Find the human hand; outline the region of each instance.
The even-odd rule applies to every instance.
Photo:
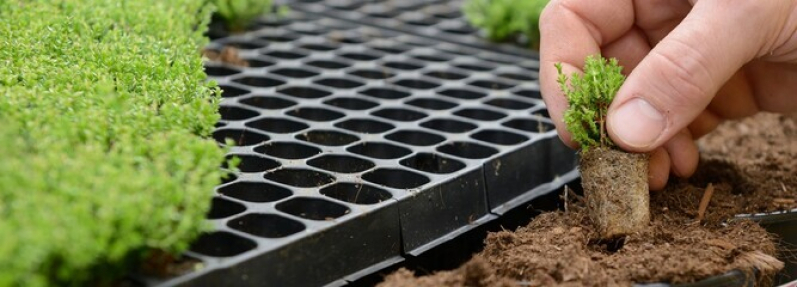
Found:
[[[649,175],[650,189],[663,189],[671,173],[680,177],[692,176],[696,168],[699,156],[694,140],[713,130],[722,120],[750,116],[760,111],[781,112],[797,111],[797,1],[659,0],[553,0],[543,12],[540,23],[541,35],[540,81],[542,94],[562,140],[572,147],[576,147],[565,127],[562,116],[567,107],[567,100],[557,85],[555,63],[562,63],[564,74],[579,72],[587,55],[597,54],[618,59],[627,76],[608,112],[607,129],[614,142],[622,149],[633,152],[652,152]]]

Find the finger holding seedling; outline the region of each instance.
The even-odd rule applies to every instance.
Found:
[[[797,38],[793,37],[797,27],[797,5],[792,1],[729,1],[713,0],[690,1],[684,0],[662,1],[601,1],[555,0],[545,9],[541,18],[541,85],[542,93],[563,140],[575,148],[571,134],[564,129],[563,112],[567,107],[566,99],[557,87],[554,63],[562,62],[564,73],[580,72],[585,56],[598,54],[617,58],[628,76],[608,111],[607,132],[620,148],[634,152],[651,152],[650,189],[662,189],[669,173],[682,177],[690,176],[696,168],[699,153],[693,140],[713,130],[722,121],[751,115],[759,111],[787,112],[797,110],[797,100],[794,96],[797,86]]]

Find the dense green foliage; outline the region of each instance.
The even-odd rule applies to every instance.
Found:
[[[539,48],[540,39],[539,22],[542,11],[550,0],[467,0],[463,7],[463,12],[470,23],[475,27],[483,29],[490,40],[497,41],[513,41],[520,36],[524,36],[529,46],[535,49]]]
[[[590,56],[586,58],[583,74],[574,73],[570,78],[570,85],[567,84],[568,78],[562,72],[561,64],[556,65],[559,75],[558,81],[561,89],[568,98],[569,106],[564,115],[564,121],[574,140],[585,150],[591,147],[613,147],[615,143],[607,136],[605,123],[608,108],[625,79],[617,60],[613,58],[608,60],[600,56]]]
[[[216,13],[225,23],[229,30],[237,32],[243,31],[249,25],[258,17],[270,12],[272,8],[272,0],[210,0],[216,8]]]
[[[220,180],[224,150],[207,137],[218,118],[218,89],[206,82],[199,50],[208,41],[202,36],[211,12],[203,0],[135,0],[0,0],[0,149],[0,286],[82,285],[93,276],[107,273],[107,268],[153,249],[179,252],[206,227],[204,219],[214,187]]]

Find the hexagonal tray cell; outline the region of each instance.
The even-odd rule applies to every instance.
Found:
[[[378,121],[366,119],[351,119],[342,122],[336,123],[335,126],[341,128],[361,133],[368,134],[382,133],[390,130],[394,128],[394,126],[390,124]]]
[[[385,70],[362,69],[361,70],[357,70],[349,72],[349,74],[353,75],[367,79],[388,79],[396,75]]]
[[[225,144],[228,139],[233,141],[235,145],[240,146],[244,146],[255,145],[260,144],[269,140],[270,139],[268,136],[250,131],[245,130],[231,129],[218,129],[213,132],[213,137],[218,143]]]
[[[242,61],[243,59],[246,63],[246,66],[253,68],[261,68],[271,66],[275,64],[275,63],[269,61],[261,60],[263,59],[248,58],[242,57]]]
[[[395,81],[395,84],[405,87],[409,88],[414,89],[426,90],[435,88],[441,85],[435,82],[426,80],[418,79],[409,79],[403,79]]]
[[[383,88],[372,88],[361,91],[359,93],[369,96],[381,99],[399,99],[404,98],[410,96],[410,93],[408,92],[393,88]]]
[[[297,135],[296,138],[301,140],[317,144],[328,146],[341,146],[346,145],[359,140],[360,139],[356,136],[336,131],[326,130],[313,130]]]
[[[219,89],[220,88],[222,92],[221,96],[226,98],[239,96],[244,94],[249,93],[249,91],[242,88],[235,87],[228,85],[219,85]]]
[[[211,208],[207,216],[208,219],[220,219],[229,217],[240,213],[245,211],[246,207],[244,205],[234,202],[217,197],[213,197],[211,205]]]
[[[335,177],[325,173],[306,169],[286,168],[266,173],[265,178],[276,182],[297,187],[307,188],[324,186],[335,181]]]
[[[308,65],[319,68],[326,69],[342,69],[351,66],[351,64],[346,63],[338,61],[328,60],[313,60],[315,61],[310,61],[306,63]]]
[[[555,126],[553,124],[545,122],[539,120],[529,119],[516,119],[509,121],[502,124],[504,126],[524,131],[536,133],[542,133],[550,131],[555,129]]]
[[[404,122],[409,122],[418,120],[427,117],[427,115],[423,113],[415,111],[405,109],[397,108],[387,108],[373,112],[372,111],[372,116],[373,115],[392,120]]]
[[[513,133],[506,131],[489,129],[491,130],[483,130],[470,136],[472,138],[486,142],[502,145],[516,145],[525,142],[530,139],[525,136],[519,134]]]
[[[411,145],[420,146],[429,146],[437,144],[444,141],[445,137],[439,135],[416,130],[402,130],[386,135],[385,138],[395,141]]]
[[[306,43],[308,44],[303,44],[298,47],[309,50],[322,51],[330,51],[335,50],[339,48],[339,45],[338,45],[331,43]]]
[[[226,157],[226,159],[238,158],[240,162],[236,168],[242,172],[261,172],[276,168],[280,166],[280,163],[270,159],[258,156],[250,155],[235,154],[231,154]],[[226,164],[222,167],[226,168]]]
[[[431,71],[424,73],[425,75],[440,79],[447,80],[460,80],[468,77],[468,75],[463,74],[451,71],[450,71],[434,70],[436,71]]]
[[[190,250],[197,253],[213,257],[232,257],[238,255],[256,248],[257,243],[253,241],[228,232],[214,232],[212,233],[204,234],[201,236],[191,245]]]
[[[425,176],[418,173],[408,171],[399,169],[385,168],[380,168],[367,173],[362,176],[363,179],[372,183],[398,189],[408,189],[417,188],[425,184],[430,182],[430,179]]]
[[[246,126],[256,129],[268,132],[277,133],[291,133],[301,131],[310,127],[306,124],[290,120],[278,118],[264,118],[259,120],[246,123]]]
[[[446,174],[458,171],[466,167],[466,166],[463,162],[432,153],[420,153],[408,158],[400,161],[400,164],[420,171],[439,174]]]
[[[205,65],[204,67],[205,73],[209,76],[228,76],[240,73],[239,69],[235,69],[230,67]]]
[[[490,157],[499,151],[491,147],[486,146],[468,142],[455,142],[438,147],[437,150],[444,153],[464,158],[471,159],[485,159]]]
[[[506,117],[507,115],[502,113],[488,110],[484,109],[468,108],[454,112],[455,115],[471,119],[482,121],[495,121]]]
[[[248,76],[232,80],[235,82],[246,85],[256,87],[273,87],[281,85],[286,82],[280,80],[267,77],[257,76]]]
[[[287,114],[296,117],[312,121],[324,122],[325,121],[330,121],[344,117],[345,115],[341,113],[334,111],[326,109],[318,108],[299,108],[287,112]]]
[[[307,78],[315,76],[319,74],[319,73],[299,68],[281,68],[270,71],[271,73],[291,78]]]
[[[226,224],[231,228],[237,230],[260,237],[271,238],[280,238],[289,236],[305,230],[306,228],[302,223],[295,220],[289,219],[279,215],[273,214],[247,214],[230,221]]]
[[[221,194],[229,197],[238,199],[243,201],[260,203],[277,201],[292,195],[293,193],[288,189],[264,182],[258,182],[241,181],[219,188],[218,191]]]
[[[455,64],[454,66],[461,69],[476,71],[481,72],[485,72],[490,71],[495,69],[496,67],[482,63],[477,64],[475,63],[461,63],[459,64]]]
[[[344,78],[324,78],[313,82],[325,86],[336,88],[347,89],[358,87],[364,84],[353,80],[349,80]]]
[[[446,101],[430,98],[420,98],[405,102],[408,105],[414,106],[431,110],[444,110],[453,108],[459,105],[458,104]]]
[[[373,102],[369,101],[350,97],[341,97],[329,100],[324,102],[325,104],[345,109],[352,110],[366,110],[377,106],[380,104]]]
[[[282,59],[289,60],[299,59],[308,56],[305,54],[294,51],[278,50],[271,50],[264,53],[262,54],[264,55],[278,59]]]
[[[311,157],[321,153],[320,149],[310,146],[302,144],[290,142],[270,142],[262,146],[255,148],[255,152],[266,154],[274,157],[286,159],[302,159]]]
[[[363,51],[359,52],[350,52],[342,53],[338,54],[339,56],[350,60],[357,61],[372,61],[380,58],[383,56],[372,52],[368,52]]]
[[[297,104],[296,102],[283,99],[275,97],[261,96],[254,96],[241,100],[240,102],[246,105],[264,109],[281,109],[293,106]]]
[[[355,173],[365,171],[374,167],[375,164],[367,160],[345,155],[326,155],[310,160],[307,164],[324,170],[341,173]]]
[[[294,87],[288,87],[278,90],[279,93],[299,98],[311,99],[320,98],[328,96],[332,94],[331,92],[315,88],[307,87],[296,86]]]
[[[533,90],[523,89],[525,90],[514,91],[513,94],[527,98],[538,99],[543,99],[539,90]]]
[[[320,190],[321,194],[335,199],[351,203],[368,205],[382,202],[392,198],[392,194],[385,190],[361,183],[338,183],[334,185],[326,187]]]
[[[537,80],[537,75],[535,74],[523,74],[517,73],[506,72],[502,73],[499,73],[498,76],[508,79],[512,80],[523,81],[533,81]]]
[[[276,205],[276,209],[289,214],[312,220],[332,220],[350,213],[350,209],[343,205],[326,200],[314,198],[298,197],[300,198],[294,198]]]
[[[477,80],[469,83],[470,85],[487,89],[496,90],[503,90],[508,89],[514,87],[514,85],[497,81],[493,80]]]
[[[347,151],[377,159],[391,159],[400,158],[405,156],[411,153],[411,150],[398,146],[384,143],[374,142],[365,142],[349,147]]]
[[[265,47],[269,45],[260,41],[256,41],[234,40],[228,40],[222,42],[222,46],[233,47],[242,50],[251,50],[260,49]]]
[[[485,104],[505,109],[514,110],[524,110],[530,108],[534,106],[534,104],[529,103],[521,101],[514,100],[508,99],[491,99],[493,100],[486,101]]]
[[[232,106],[219,106],[219,112],[221,116],[221,119],[226,120],[243,120],[255,117],[261,114],[251,110]]]
[[[421,126],[432,129],[445,132],[452,133],[461,133],[470,131],[477,128],[477,126],[473,124],[461,121],[450,119],[436,119],[421,123]]]
[[[470,90],[462,89],[445,89],[447,90],[438,91],[438,94],[458,99],[462,99],[466,100],[477,99],[482,98],[487,96],[487,94],[480,92]]]
[[[423,66],[424,65],[420,64],[408,62],[389,61],[382,64],[386,67],[387,67],[400,70],[416,70],[422,68]]]

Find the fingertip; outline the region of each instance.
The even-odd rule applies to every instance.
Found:
[[[658,148],[651,153],[649,169],[648,173],[649,187],[651,191],[658,191],[664,189],[668,180],[671,167],[670,157],[666,149],[662,148]]]
[[[686,129],[685,129],[678,133],[669,141],[665,144],[665,148],[670,156],[671,166],[671,170],[673,174],[681,178],[687,178],[693,175],[697,167],[699,159],[699,151],[694,141],[690,132]]]

